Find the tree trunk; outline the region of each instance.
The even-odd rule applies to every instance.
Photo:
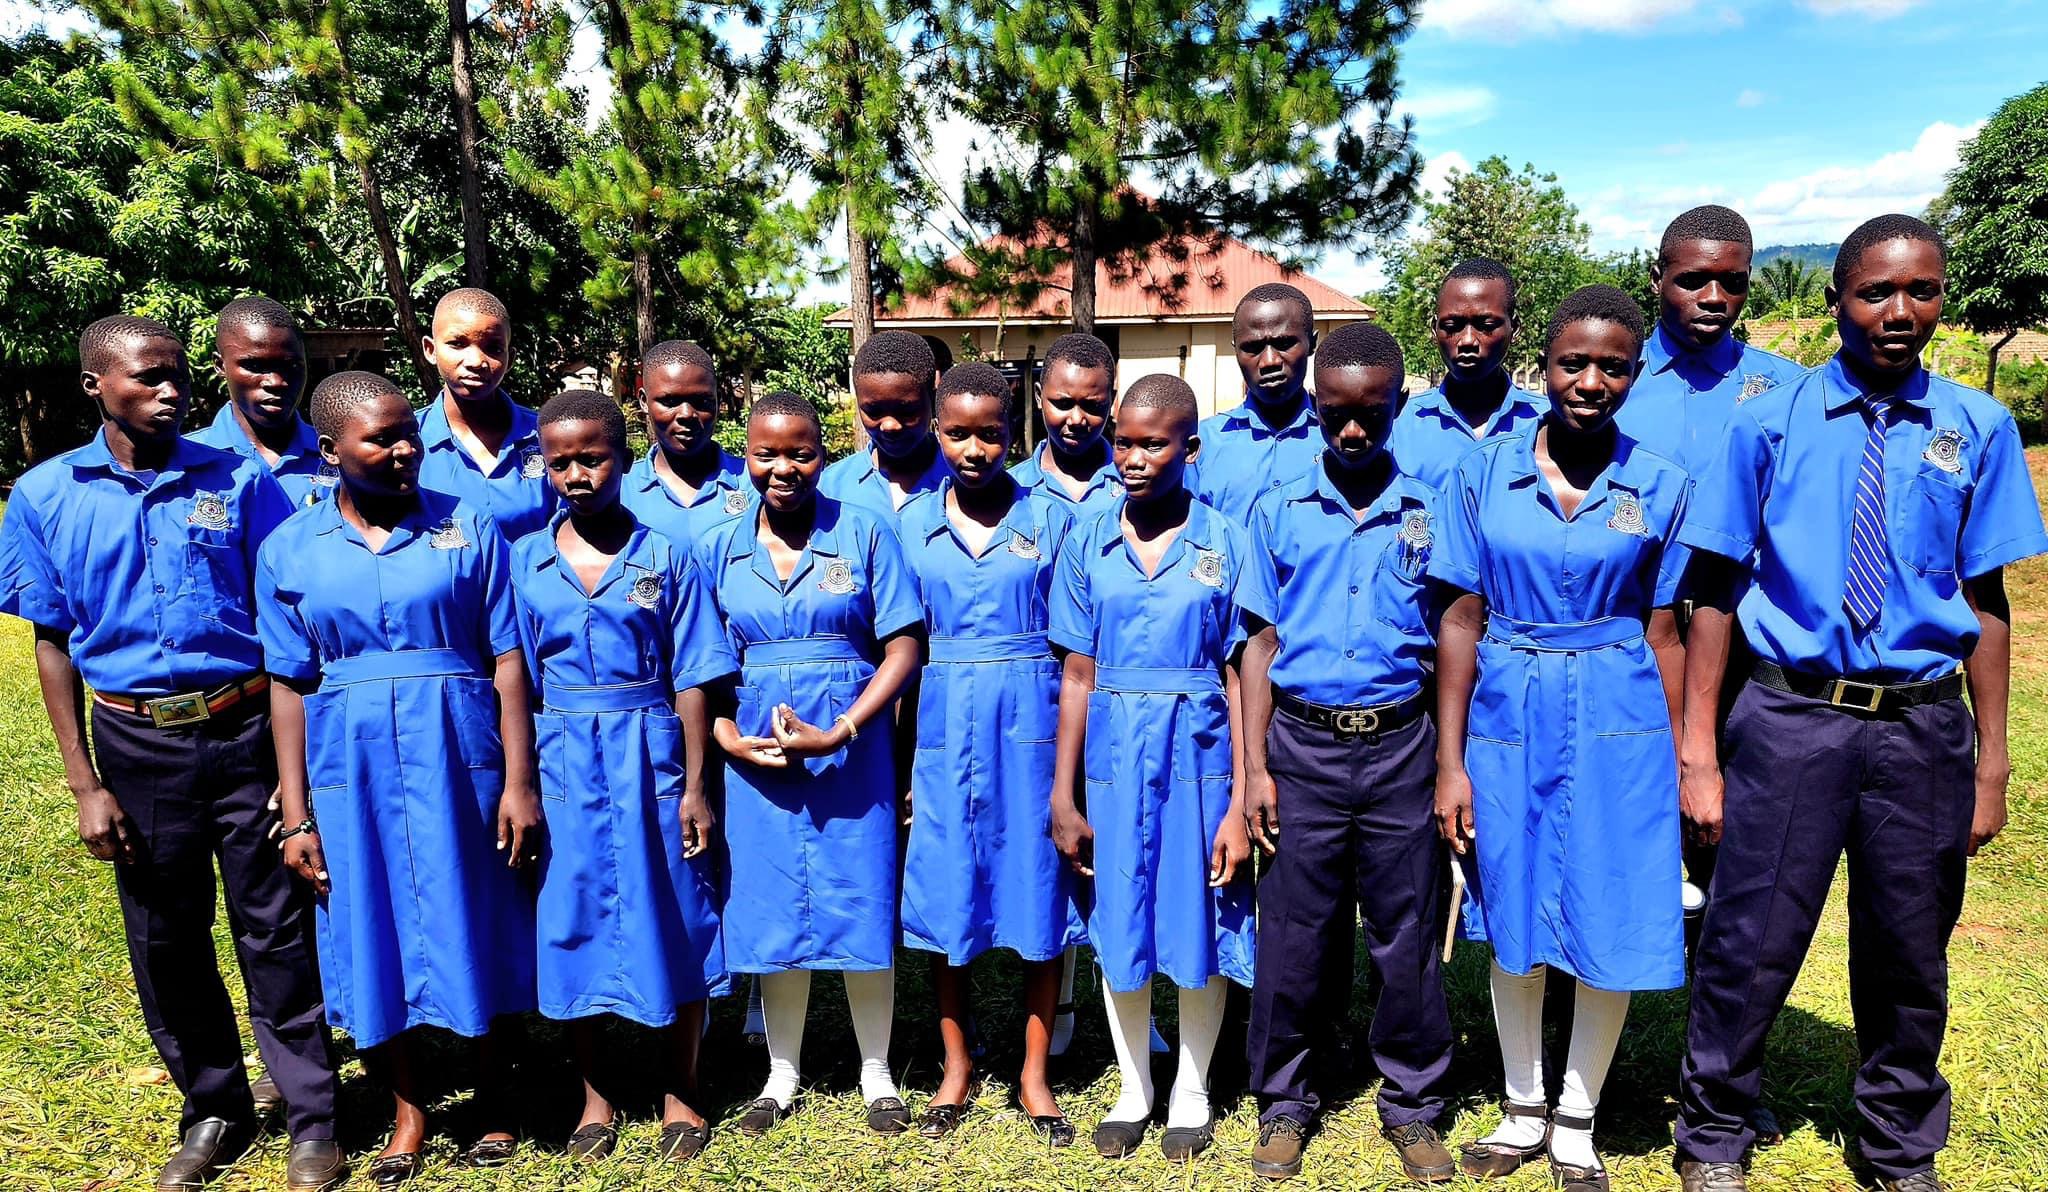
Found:
[[[2017,329],[2008,331],[1988,348],[1986,378],[1984,384],[1984,393],[1995,396],[1995,382],[1999,355],[2002,349],[2016,337]]]
[[[657,341],[652,274],[652,257],[647,213],[643,211],[635,214],[632,250],[632,284],[637,349],[636,358],[642,358]]]
[[[1098,259],[1096,229],[1099,213],[1093,200],[1084,198],[1076,212],[1071,240],[1071,277],[1070,308],[1073,330],[1093,334],[1096,320],[1096,271]]]
[[[872,246],[856,228],[850,200],[845,211],[847,225],[847,244],[849,256],[849,272],[851,335],[852,351],[857,354],[874,332],[876,314],[872,278]]]
[[[473,287],[487,286],[487,233],[481,193],[478,148],[480,137],[474,84],[470,60],[470,43],[466,0],[447,0],[452,72],[461,179],[461,206],[466,284]]]
[[[370,159],[366,157],[356,164],[369,221],[378,243],[388,295],[393,302],[405,357],[411,361],[424,392],[431,396],[441,387],[438,374],[420,351],[424,335],[412,301],[409,280],[405,274],[396,239],[384,202],[380,182]]]

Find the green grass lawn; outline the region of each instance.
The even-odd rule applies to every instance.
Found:
[[[1114,1097],[1113,1065],[1097,991],[1084,988],[1077,1042],[1056,1076],[1064,1107],[1082,1129],[1082,1145],[1059,1153],[1037,1145],[1003,1078],[1018,1058],[1014,967],[990,960],[976,971],[977,1012],[991,1048],[990,1077],[962,1131],[941,1144],[866,1133],[840,984],[828,975],[817,979],[807,1044],[808,1087],[797,1114],[764,1141],[722,1129],[697,1163],[673,1171],[653,1164],[654,1096],[632,1069],[643,1042],[625,1030],[613,1035],[632,1120],[612,1161],[583,1170],[559,1154],[578,1105],[564,1041],[551,1027],[534,1025],[517,1074],[526,1146],[514,1167],[486,1174],[458,1169],[451,1158],[477,1127],[465,1112],[466,1059],[449,1048],[426,1189],[713,1187],[855,1189],[1237,1188],[1247,1186],[1257,1115],[1230,1037],[1219,1053],[1219,1093],[1228,1112],[1211,1153],[1184,1170],[1160,1159],[1153,1133],[1141,1155],[1120,1163],[1095,1158],[1085,1137]],[[0,620],[0,1031],[0,1189],[144,1187],[174,1145],[179,1101],[174,1089],[137,1078],[158,1062],[136,1010],[109,872],[84,855],[35,689],[28,634],[18,621]],[[2017,568],[2013,825],[1974,866],[1965,914],[1951,952],[1953,1012],[1944,1068],[1955,1089],[1955,1127],[1941,1171],[1955,1189],[2048,1189],[2048,1114],[2039,1101],[2048,1068],[2048,720],[2048,563]],[[1755,1158],[1757,1188],[1852,1189],[1842,1149],[1854,1126],[1848,1088],[1855,1055],[1846,982],[1846,926],[1840,884],[1790,1008],[1772,1035],[1765,1093],[1790,1135]],[[1602,1106],[1601,1142],[1618,1188],[1674,1188],[1670,1126],[1684,1006],[1678,993],[1638,998]],[[1369,1070],[1347,1081],[1295,1187],[1381,1188],[1404,1183],[1377,1129]],[[1464,945],[1451,973],[1454,1018],[1462,1035],[1454,1082],[1463,1100],[1449,1122],[1454,1141],[1490,1128],[1499,1077],[1480,947]],[[908,957],[900,973],[894,1065],[914,1111],[937,1082],[937,1041],[921,958]],[[703,1064],[711,1115],[731,1119],[760,1086],[766,1057],[739,1040],[739,1006],[719,1003]],[[342,1136],[358,1160],[380,1145],[390,1105],[351,1058],[344,1070]],[[272,1133],[222,1188],[281,1187],[285,1139]],[[1541,1189],[1548,1175],[1535,1167],[1502,1186]],[[2033,452],[2037,484],[2048,491],[2048,451]],[[1367,1006],[1354,999],[1348,1030],[1361,1038]],[[1172,998],[1159,1001],[1162,1028],[1172,1035]],[[1162,1097],[1172,1074],[1159,1066]]]

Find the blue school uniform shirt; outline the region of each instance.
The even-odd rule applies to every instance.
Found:
[[[903,507],[894,506],[888,478],[880,471],[871,448],[843,458],[827,466],[820,478],[818,490],[820,495],[850,505],[866,508],[885,515],[891,528],[896,526],[902,510],[936,490],[951,476],[951,469],[934,442],[932,459],[907,492]]]
[[[1643,369],[1616,418],[1617,425],[1637,441],[1698,476],[1719,452],[1731,415],[1737,405],[1799,378],[1806,370],[1795,363],[1727,335],[1703,352],[1688,352],[1659,322],[1643,346]]]
[[[1310,396],[1304,392],[1299,410],[1286,425],[1272,426],[1250,398],[1238,407],[1210,416],[1199,424],[1200,449],[1188,472],[1186,483],[1192,493],[1241,528],[1247,522],[1255,499],[1307,473],[1317,463],[1324,446]]]
[[[339,470],[324,461],[319,451],[317,433],[302,417],[297,419],[291,442],[279,455],[276,467],[269,467],[237,420],[232,402],[224,405],[210,424],[189,436],[194,441],[263,462],[294,506],[308,505],[331,496],[339,478]]]
[[[665,536],[686,550],[702,532],[745,511],[753,493],[744,461],[719,449],[719,468],[701,485],[690,502],[684,503],[655,472],[655,452],[653,448],[629,472],[622,485],[621,502],[647,527]]]
[[[1891,683],[1933,679],[1951,671],[1975,649],[1980,624],[1962,594],[1961,582],[2047,551],[2048,541],[2011,412],[1985,395],[1918,369],[1896,392],[1884,440],[1888,580],[1878,621],[1869,633],[1856,632],[1843,605],[1858,476],[1870,426],[1860,406],[1867,387],[1836,358],[1796,381],[1744,402],[1734,410],[1722,447],[1702,476],[1682,540],[1695,548],[1740,561],[1756,558],[1750,586],[1737,608],[1740,622],[1757,655],[1793,670]]]
[[[1539,397],[1512,385],[1489,421],[1475,428],[1463,419],[1440,386],[1408,398],[1396,416],[1389,440],[1389,447],[1402,473],[1441,491],[1448,488],[1460,462],[1479,444],[1496,437],[1516,434],[1538,423],[1543,409]]]
[[[1359,520],[1329,477],[1327,463],[1319,463],[1311,473],[1258,500],[1251,516],[1247,578],[1241,598],[1245,611],[1275,626],[1279,649],[1268,674],[1274,687],[1311,702],[1335,706],[1376,705],[1405,699],[1420,692],[1434,647],[1426,573],[1442,498],[1436,489],[1398,472]]]
[[[1049,609],[1049,637],[1060,648],[1092,657],[1099,668],[1200,669],[1217,671],[1246,638],[1238,606],[1249,554],[1245,533],[1218,511],[1199,501],[1191,502],[1188,519],[1166,551],[1156,572],[1148,578],[1124,538],[1121,524],[1123,499],[1074,527],[1060,556]]]
[[[1115,467],[1112,455],[1105,449],[1103,464],[1089,478],[1087,486],[1079,500],[1072,496],[1064,484],[1047,471],[1042,456],[1051,449],[1043,445],[1010,469],[1009,474],[1017,483],[1062,504],[1077,517],[1084,517],[1109,506],[1122,494],[1121,478]]]
[[[437,394],[418,419],[424,452],[420,470],[420,486],[457,497],[488,517],[509,544],[546,525],[556,509],[557,497],[548,477],[538,440],[537,413],[511,401],[511,423],[495,461],[486,473],[452,433],[445,410],[445,402],[453,400],[444,393]]]
[[[288,499],[259,461],[182,439],[173,446],[165,466],[151,475],[129,474],[113,460],[102,432],[85,445],[40,464],[19,479],[0,525],[0,610],[67,636],[74,663],[86,685],[112,694],[151,696],[211,689],[265,669],[255,621],[254,580],[258,547],[293,510]]]

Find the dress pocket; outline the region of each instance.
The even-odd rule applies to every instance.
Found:
[[[346,692],[323,689],[307,695],[304,700],[305,745],[307,769],[308,791],[344,788],[348,785],[349,765]]]
[[[1018,744],[1050,744],[1056,740],[1059,715],[1058,703],[1062,669],[1059,662],[1048,660],[1014,663],[1003,679],[1012,715],[1005,730],[1008,740]]]
[[[1522,741],[1525,697],[1530,663],[1523,653],[1483,637],[1478,645],[1477,672],[1468,718],[1467,734],[1470,738],[1518,746]]]
[[[654,779],[654,791],[657,799],[678,799],[683,794],[686,774],[681,720],[670,711],[650,710],[642,714],[644,719],[648,760]]]

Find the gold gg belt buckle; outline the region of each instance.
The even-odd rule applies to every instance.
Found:
[[[1349,735],[1369,735],[1378,731],[1381,716],[1377,709],[1351,709],[1333,713],[1332,726],[1335,731]]]
[[[206,697],[203,693],[184,693],[145,701],[144,707],[155,726],[164,728],[181,726],[205,721],[211,716]]]

